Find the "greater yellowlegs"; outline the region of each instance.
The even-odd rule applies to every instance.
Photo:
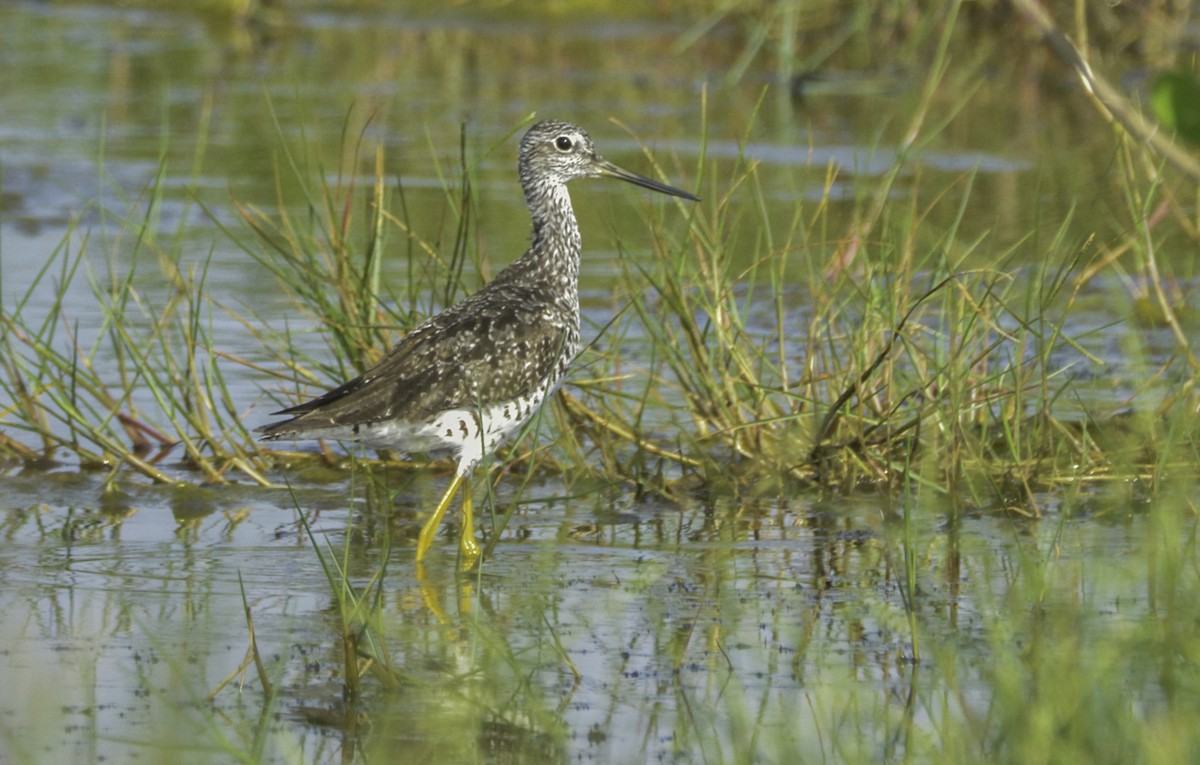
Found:
[[[699,202],[694,195],[618,167],[598,156],[586,131],[562,121],[542,121],[531,127],[520,142],[519,175],[533,224],[530,249],[477,292],[416,327],[371,370],[313,400],[275,413],[292,418],[259,428],[265,439],[329,439],[361,442],[372,447],[413,451],[456,450],[458,463],[455,475],[419,536],[416,554],[418,563],[426,556],[447,508],[475,466],[507,436],[520,428],[557,389],[580,346],[578,284],[581,238],[566,183],[585,177],[614,177],[659,192]],[[473,566],[481,553],[474,539],[472,497],[469,486],[463,492],[460,550],[466,567]]]

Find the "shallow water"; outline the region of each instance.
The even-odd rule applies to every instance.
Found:
[[[415,530],[446,479],[437,472],[386,474],[388,501],[368,500],[364,471],[343,466],[279,472],[293,491],[247,485],[166,487],[85,470],[62,465],[8,465],[1,476],[0,762],[259,759],[266,762],[421,761],[695,762],[900,759],[952,725],[988,727],[1008,644],[1020,647],[1035,686],[1037,645],[1074,633],[1079,661],[1097,658],[1141,714],[1151,715],[1171,692],[1167,672],[1106,651],[1146,644],[1147,615],[1170,613],[1161,565],[1194,554],[1194,505],[1145,507],[1135,487],[1094,483],[1069,496],[1038,497],[1046,516],[1035,521],[930,496],[800,496],[769,502],[698,498],[678,506],[577,477],[506,476],[495,488],[498,514],[521,502],[478,576],[455,575],[453,531],[443,535],[422,580],[412,565]],[[139,250],[139,289],[153,302],[170,293],[171,275],[156,257],[180,242],[182,268],[210,261],[206,289],[216,299],[290,322],[266,275],[213,222],[237,228],[235,202],[275,210],[282,146],[316,145],[327,177],[370,177],[371,167],[345,161],[341,130],[381,147],[423,238],[446,245],[454,229],[437,171],[456,167],[464,119],[474,157],[480,250],[492,273],[523,249],[529,229],[513,170],[515,138],[484,154],[530,112],[580,121],[609,158],[645,173],[647,164],[617,118],[648,146],[671,182],[690,188],[707,124],[707,156],[720,171],[744,154],[758,161],[763,203],[783,230],[797,206],[820,200],[828,167],[841,168],[831,198],[845,220],[855,215],[857,180],[887,171],[900,133],[917,88],[897,75],[882,89],[833,88],[797,101],[773,90],[759,103],[766,72],[721,85],[739,49],[727,30],[678,55],[663,55],[696,20],[556,18],[498,10],[352,10],[315,4],[263,29],[173,10],[135,10],[80,4],[15,3],[0,7],[5,40],[0,78],[0,150],[3,163],[0,295],[9,306],[64,239],[87,250],[96,275],[133,261],[128,222],[156,215],[160,241]],[[1002,250],[1033,229],[1048,235],[1074,206],[1102,207],[1108,149],[1073,131],[1072,99],[1047,99],[1034,116],[1011,98],[1011,70],[976,85],[972,108],[921,159],[922,188],[972,189],[962,238],[988,233]],[[587,319],[599,327],[612,315],[617,242],[649,251],[640,191],[599,181],[573,188],[587,251],[581,282]],[[1064,350],[1090,403],[1119,408],[1136,379],[1110,307],[1122,284],[1101,277],[1083,288],[1069,328],[1098,363]],[[374,635],[398,685],[371,674],[357,703],[346,703],[341,618],[318,549],[342,560],[361,588],[387,563]],[[229,389],[251,424],[267,421],[269,382],[245,366],[229,366]],[[86,278],[72,281],[64,313],[85,344],[102,322]],[[249,645],[247,609],[276,697],[263,694],[253,668],[207,699],[241,663]],[[212,316],[224,352],[252,357],[258,344],[236,320]],[[919,647],[905,609],[904,551],[917,555]],[[1151,364],[1175,352],[1166,328],[1141,330]],[[799,277],[786,316],[800,316],[822,284]],[[1003,265],[1018,274],[1039,256],[1032,244]],[[33,294],[26,316],[50,310],[50,291]],[[407,266],[399,257],[387,264],[387,279],[404,280]],[[943,228],[954,204],[932,211],[929,229]],[[299,194],[283,190],[284,209],[302,212]],[[914,193],[903,173],[894,194]],[[775,321],[769,306],[750,325]],[[319,354],[318,339],[297,344]]]
[[[1047,610],[1071,613],[1093,633],[1137,623],[1153,604],[1147,574],[1136,565],[1153,534],[1145,517],[1049,522],[931,514],[917,530],[925,662],[913,664],[898,580],[900,525],[886,499],[679,507],[602,494],[541,501],[518,514],[479,577],[455,578],[452,543],[435,550],[424,584],[414,578],[412,556],[416,519],[372,510],[306,491],[306,516],[319,542],[342,554],[360,587],[388,555],[380,631],[401,686],[390,690],[371,680],[355,713],[370,723],[348,731],[342,689],[339,617],[318,558],[284,497],[226,490],[197,496],[149,486],[102,510],[71,507],[65,500],[91,494],[85,477],[57,481],[40,503],[13,499],[44,492],[26,477],[13,477],[2,547],[6,749],[18,760],[127,759],[161,748],[179,761],[205,761],[223,746],[258,752],[267,761],[335,761],[346,751],[460,763],[490,757],[601,762],[657,760],[693,762],[747,750],[753,726],[762,754],[832,756],[847,744],[838,719],[851,707],[885,710],[860,737],[881,746],[909,720],[928,728],[988,704],[974,689],[988,685],[991,614],[1028,583],[1028,567],[1061,538],[1045,599]],[[204,697],[238,666],[249,644],[240,588],[244,587],[258,645],[281,697],[266,708],[252,671],[208,703]],[[950,680],[965,693],[961,708],[943,709],[927,693]],[[1139,703],[1158,704],[1157,693],[1138,692]]]

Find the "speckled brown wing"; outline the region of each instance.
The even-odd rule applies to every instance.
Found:
[[[543,302],[505,295],[503,300],[490,300],[480,292],[478,300],[467,300],[436,316],[410,333],[376,366],[352,380],[308,402],[276,413],[295,415],[292,419],[268,425],[259,430],[268,438],[287,437],[304,431],[390,420],[414,423],[426,422],[442,411],[510,401],[533,389],[541,381],[552,375],[561,375],[564,348],[573,343],[571,323],[549,311]],[[504,349],[502,356],[496,356],[497,349]]]

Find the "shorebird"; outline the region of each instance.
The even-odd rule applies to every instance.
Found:
[[[474,538],[472,493],[464,486],[475,466],[507,436],[517,431],[559,387],[581,344],[578,289],[581,237],[566,184],[576,178],[612,177],[661,193],[699,202],[695,195],[623,169],[600,157],[584,129],[563,121],[542,121],[532,126],[521,139],[518,172],[533,225],[530,248],[477,292],[422,323],[406,336],[373,368],[319,397],[273,414],[292,418],[258,428],[265,439],[331,439],[408,452],[454,450],[458,462],[454,477],[419,535],[415,558],[419,564],[429,551],[443,517],[458,491],[463,490],[460,550],[465,568],[472,568],[482,553]]]

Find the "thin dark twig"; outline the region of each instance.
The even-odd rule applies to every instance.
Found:
[[[921,304],[959,275],[952,275],[943,279],[919,297],[907,311],[893,330],[887,343],[871,363],[850,386],[845,389],[832,405],[820,427],[808,456],[808,462],[813,465],[819,460],[826,440],[830,435],[843,407],[860,391],[862,387],[889,355],[906,323]]]

